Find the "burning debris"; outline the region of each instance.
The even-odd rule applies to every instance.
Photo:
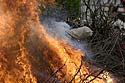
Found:
[[[86,64],[85,58],[84,60],[85,54],[78,49],[73,48],[73,47],[66,42],[55,39],[47,34],[43,27],[39,21],[38,12],[38,7],[39,3],[35,0],[0,0],[0,20],[1,18],[0,25],[0,83],[114,83],[113,79],[108,72],[105,71],[105,69],[98,69],[94,66],[90,66]]]

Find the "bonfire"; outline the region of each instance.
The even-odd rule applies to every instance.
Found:
[[[85,53],[84,53],[78,49],[76,49],[70,45],[64,40],[65,41],[55,39],[49,35],[47,33],[43,26],[40,24],[38,13],[39,15],[39,10],[38,8],[40,1],[32,0],[0,0],[0,83],[114,83],[114,81],[111,75],[103,69],[95,67],[96,66],[89,66],[89,64],[86,64]]]

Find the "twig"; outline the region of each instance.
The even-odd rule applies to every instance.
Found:
[[[78,70],[74,76],[69,83],[73,83],[72,82],[80,71],[82,66],[82,59],[81,62],[80,66]]]
[[[102,70],[92,79],[88,82],[86,83],[89,83],[96,79],[100,74],[102,74],[105,69]]]
[[[43,82],[46,83],[55,75],[55,74],[65,66],[65,64],[64,64],[56,70],[46,81]],[[66,62],[65,61],[65,63],[66,63]]]

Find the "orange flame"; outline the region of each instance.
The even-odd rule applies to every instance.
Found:
[[[79,50],[74,48],[64,41],[62,41],[55,39],[47,34],[42,25],[40,24],[38,14],[38,8],[37,10],[38,2],[35,1],[37,0],[0,0],[0,52],[0,83],[50,83],[53,81],[57,81],[61,83],[65,83],[69,82],[76,83],[83,82],[87,83],[88,82],[94,78],[94,76],[87,77],[87,76],[90,72],[89,73],[89,68],[82,59],[81,57],[84,57],[84,53]],[[108,74],[107,81],[105,81],[102,79],[97,78],[93,81],[90,83],[113,83],[112,79]],[[99,77],[103,77],[102,75],[107,73],[108,72],[101,74],[100,73]]]

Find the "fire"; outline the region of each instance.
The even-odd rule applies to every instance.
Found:
[[[90,73],[90,68],[92,69],[91,67],[87,66],[82,58],[85,54],[78,49],[76,49],[71,46],[65,41],[61,41],[54,38],[48,35],[39,21],[38,12],[38,2],[35,0],[0,0],[0,52],[0,83],[49,83],[53,82],[66,83],[68,82],[73,83],[82,83],[83,81],[86,83],[91,81],[91,83],[113,83],[113,79],[108,75],[103,75],[107,73],[108,72],[105,72],[99,75],[98,78],[94,78],[94,76],[92,75],[88,76]],[[108,76],[107,77],[104,81],[103,78],[104,76]]]

